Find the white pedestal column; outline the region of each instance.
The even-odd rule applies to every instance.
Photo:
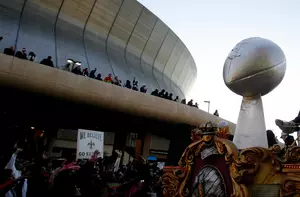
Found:
[[[256,96],[258,97],[253,97],[249,98],[245,97],[243,98],[235,131],[234,136],[233,142],[239,149],[243,149],[251,147],[261,147],[268,148],[268,144],[267,139],[265,122],[262,101],[261,96]]]

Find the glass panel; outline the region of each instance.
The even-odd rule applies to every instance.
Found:
[[[2,53],[4,49],[15,45],[18,30],[21,11],[24,4],[24,0],[16,0],[12,1],[8,0],[0,0],[0,36],[2,36],[6,33],[10,33],[0,42],[0,52]]]
[[[100,73],[103,80],[108,74],[113,73],[113,71],[108,59],[106,51],[106,40],[109,31],[116,16],[118,9],[116,9],[119,7],[108,0],[103,0],[101,1],[97,1],[94,7],[89,20],[87,23],[86,28],[84,40],[87,56],[89,63],[91,69],[97,68],[96,75]]]
[[[27,48],[27,54],[30,52],[34,52],[36,55],[35,61],[39,62],[48,57],[48,56],[52,56],[52,60],[55,66],[56,63],[55,44],[55,37],[53,29],[54,28],[57,15],[62,2],[61,0],[54,2],[50,2],[46,0],[37,1],[33,0],[28,0],[24,9],[23,15],[21,20],[19,36],[17,46],[17,50],[21,50],[23,48]],[[51,11],[47,10],[51,8]]]
[[[57,54],[58,66],[63,66],[68,58],[70,58],[76,61],[80,61],[82,64],[82,69],[88,67],[86,56],[84,49],[83,42],[84,44],[83,37],[83,30],[87,19],[89,15],[92,10],[93,2],[92,0],[87,0],[86,4],[81,4],[78,2],[71,0],[65,0],[61,9],[56,26],[56,34],[57,50]]]

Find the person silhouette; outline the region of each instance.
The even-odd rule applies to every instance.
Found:
[[[218,109],[217,111],[216,109],[213,115],[217,116],[218,118],[219,116]]]

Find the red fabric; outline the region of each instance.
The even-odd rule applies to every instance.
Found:
[[[69,169],[77,170],[80,169],[80,166],[76,166],[74,162],[71,163],[70,163],[63,165],[63,166],[60,171],[66,170]]]
[[[96,161],[98,158],[99,152],[97,149],[93,154],[89,160],[90,161]]]
[[[228,196],[231,196],[233,193],[233,188],[228,166],[227,166],[225,161],[224,156],[220,155],[211,155],[203,160],[199,157],[196,158],[196,162],[193,168],[192,180],[191,184],[193,184],[196,176],[197,176],[201,168],[202,168],[207,165],[213,166],[217,168],[220,172],[224,179],[227,192]]]
[[[137,192],[138,188],[137,190],[137,185],[135,184],[133,185],[132,186],[129,190],[130,191],[125,192],[125,195],[123,196],[127,197],[134,196]]]
[[[44,172],[44,177],[49,178],[50,176],[49,172]]]
[[[13,184],[13,180],[10,180],[4,183],[5,184],[0,185],[0,190],[3,190]]]
[[[112,78],[108,76],[106,77],[105,77],[104,81],[107,82],[112,83]]]
[[[40,137],[42,133],[42,131],[40,130],[36,130],[35,135],[36,137]]]

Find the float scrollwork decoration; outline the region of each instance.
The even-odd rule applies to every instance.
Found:
[[[296,146],[290,146],[292,147],[288,147],[286,153],[284,154],[282,162],[285,163],[292,163],[299,162],[300,160],[300,147]]]
[[[178,168],[174,168],[170,167],[172,168],[166,169],[165,167],[164,172],[165,170],[164,175],[162,178],[162,182],[164,186],[163,188],[163,192],[164,196],[176,196],[178,195],[179,187],[180,183],[184,177],[184,173],[182,169]]]
[[[223,155],[226,163],[228,167],[231,178],[233,188],[233,192],[232,197],[248,197],[249,195],[247,188],[244,184],[239,182],[239,179],[242,175],[240,171],[240,167],[242,163],[238,162],[238,151],[234,144],[230,140],[222,139],[214,135],[214,133],[205,131],[201,131],[202,134],[201,139],[189,145],[185,150],[179,162],[179,167],[182,169],[180,173],[175,176],[175,173],[167,172],[164,173],[163,177],[164,197],[186,197],[191,195],[190,181],[192,174],[193,165],[195,164],[195,160],[201,153],[205,149],[211,146],[211,145],[216,147],[218,154]],[[173,177],[173,181],[168,180],[168,177],[172,177]]]
[[[282,185],[281,196],[286,197],[291,196],[296,197],[300,196],[300,181],[299,172],[298,174],[294,173],[289,173],[291,174],[286,174],[289,176],[285,176],[282,181]]]
[[[192,190],[191,185],[192,171],[196,162],[196,158],[200,157],[204,149],[207,149],[213,145],[216,149],[218,154],[223,156],[230,173],[233,190],[231,197],[248,197],[251,195],[248,191],[249,186],[256,184],[277,184],[281,185],[281,196],[284,197],[291,196],[295,197],[300,196],[300,147],[293,146],[282,149],[278,144],[269,149],[258,147],[247,148],[239,152],[235,145],[231,141],[217,137],[217,136],[200,129],[201,133],[201,138],[189,145],[185,150],[179,162],[179,166],[180,170],[166,171],[163,176],[164,197],[186,197],[191,195]],[[283,171],[284,166],[293,166],[293,172],[287,171],[288,172]],[[200,196],[202,195],[200,190],[198,187]],[[297,165],[296,167],[292,165]]]
[[[229,168],[233,186],[233,193],[232,197],[248,197],[249,195],[247,188],[244,184],[239,184],[239,177],[243,176],[239,169],[240,163],[237,164],[236,162],[238,159],[238,153],[236,148],[232,142],[213,136],[212,139],[219,153],[220,154],[224,155],[227,164]],[[182,157],[179,162],[179,166],[184,169],[182,175],[185,177],[182,177],[181,181],[178,186],[178,191],[176,192],[169,189],[168,195],[166,192],[165,196],[174,197],[174,196],[185,197],[189,196],[190,192],[190,188],[188,188],[188,183],[191,177],[191,173],[192,167],[195,161],[195,157],[199,155],[201,151],[205,148],[205,140],[201,140],[191,144],[184,152]],[[163,176],[168,177],[168,173]],[[163,185],[167,188],[168,186]]]

